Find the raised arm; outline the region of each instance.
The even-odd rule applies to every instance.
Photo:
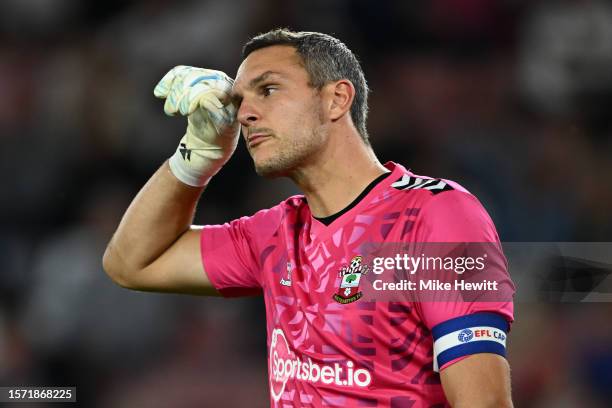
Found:
[[[198,200],[205,186],[232,154],[237,144],[239,128],[235,118],[235,110],[228,97],[234,82],[222,72],[191,67],[179,66],[168,72],[155,88],[155,96],[166,99],[164,109],[167,115],[181,114],[188,117],[187,131],[175,153],[151,178],[133,200],[123,217],[104,254],[103,263],[105,271],[118,285],[137,290],[215,295],[216,291],[211,284],[201,263],[199,245],[199,230],[191,225]]]

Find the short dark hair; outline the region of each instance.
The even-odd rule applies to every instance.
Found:
[[[368,95],[369,91],[363,71],[356,56],[346,45],[339,40],[329,35],[316,32],[294,32],[285,28],[279,28],[255,36],[248,41],[243,48],[242,53],[243,60],[252,52],[262,48],[277,45],[288,45],[294,47],[303,61],[305,69],[309,76],[311,86],[320,89],[329,82],[344,79],[348,79],[353,85],[355,89],[355,96],[351,108],[351,118],[363,140],[369,145],[366,123],[368,112]]]

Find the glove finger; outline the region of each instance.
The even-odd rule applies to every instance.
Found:
[[[207,89],[196,93],[190,100],[189,106],[187,108],[187,115],[192,114],[197,109],[201,106],[204,107],[203,102],[202,104],[201,99],[203,99],[207,97],[207,92],[211,92],[209,91],[211,90]]]
[[[224,73],[220,71],[206,70],[202,73],[198,73],[199,75],[192,78],[190,85],[196,87],[204,86],[211,89],[215,90],[220,91],[229,95],[232,90],[234,81]]]
[[[175,90],[173,89],[168,96],[165,101],[164,106],[164,111],[166,115],[173,116],[177,113],[178,107],[176,102],[177,98]]]
[[[216,82],[222,81],[224,79],[222,73],[212,70],[200,70],[197,74],[190,78],[190,82],[188,86],[195,86],[200,84],[204,84],[210,87],[214,87]]]
[[[177,109],[181,115],[187,115],[190,113],[189,109],[191,105],[193,100],[198,97],[198,90],[190,87],[185,87],[176,102],[177,104]]]
[[[237,110],[235,105],[228,99],[228,103],[224,103],[222,110],[224,118],[227,123],[231,123],[235,121],[237,117]]]
[[[232,103],[232,88],[233,87],[229,86],[220,90],[216,90],[215,95],[222,104],[224,106],[226,106]]]
[[[184,87],[184,76],[187,74],[183,72],[178,75],[174,80],[170,91],[166,99],[166,102],[164,106],[164,110],[166,114],[172,116],[176,114],[179,110],[179,105],[182,100],[189,94],[190,89]]]
[[[205,97],[205,95],[208,90],[204,87],[200,87],[199,88],[197,84],[195,87],[186,89],[184,93],[181,96],[178,106],[181,115],[190,115],[195,111],[198,106],[199,99]]]
[[[233,87],[234,81],[233,79],[226,75],[223,75],[223,78],[217,83],[217,87],[215,88],[222,90],[223,92],[228,94],[231,93]]]
[[[182,115],[188,115],[194,112],[194,111],[199,105],[199,99],[208,97],[214,90],[210,86],[205,83],[199,83],[187,89],[187,91],[181,97],[179,104],[179,110]],[[190,81],[190,78],[187,78],[186,81]]]
[[[216,97],[213,96],[209,98],[203,98],[200,102],[200,106],[207,111],[210,119],[216,124],[218,124],[226,122],[226,116],[222,108],[219,108],[218,105],[220,103]],[[212,101],[216,99],[216,102]]]
[[[176,111],[180,112],[183,115],[187,115],[193,112],[191,108],[193,104],[193,101],[198,99],[199,95],[210,90],[213,85],[215,79],[220,76],[214,70],[212,74],[208,70],[190,67],[190,69],[186,70],[182,76],[180,82],[181,92],[175,94],[176,95],[174,102],[176,106]]]
[[[228,75],[221,71],[209,69],[198,69],[197,75],[194,76],[190,85],[191,86],[204,81],[208,82],[209,86],[219,87],[221,83],[225,82],[232,86],[233,84],[233,79],[228,76]]]
[[[183,70],[188,67],[180,65],[173,68],[167,72],[157,84],[154,89],[154,95],[159,98],[166,98],[172,87],[173,82],[179,72],[183,71]]]
[[[232,124],[236,119],[236,111],[232,104],[223,107],[218,109],[217,105],[212,104],[211,101],[205,101],[205,106],[208,113],[209,111],[209,116],[216,127],[222,126],[226,126]]]
[[[181,114],[186,115],[190,115],[197,109],[201,107],[208,110],[207,106],[220,108],[224,107],[216,95],[221,93],[209,88],[202,84],[198,89],[198,85],[191,91],[191,95],[187,98],[183,98],[181,101],[180,108]],[[205,105],[206,99],[209,105]]]
[[[228,116],[231,120],[233,122],[236,118],[237,114],[237,110],[235,105],[233,103],[229,103],[223,107]]]
[[[208,100],[215,106],[220,109],[223,108],[224,104],[221,100],[227,98],[227,94],[221,90],[215,89],[211,89],[207,92],[206,97],[206,99],[210,99]]]

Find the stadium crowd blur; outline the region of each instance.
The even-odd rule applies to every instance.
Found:
[[[250,35],[279,26],[335,34],[359,55],[371,88],[369,134],[379,158],[402,163],[417,173],[456,180],[478,196],[493,217],[502,241],[611,241],[612,165],[612,3],[603,1],[527,1],[449,0],[369,2],[365,0],[255,1],[149,1],[5,0],[0,13],[0,155],[1,159],[0,236],[0,385],[75,385],[80,407],[263,407],[268,405],[264,313],[261,299],[226,300],[131,292],[114,285],[101,270],[102,252],[130,199],[153,172],[173,152],[185,126],[184,120],[164,116],[161,102],[152,96],[153,86],[169,68],[181,64],[221,69],[233,76],[240,61],[240,48]],[[509,344],[516,407],[605,407],[612,401],[612,304],[519,302]],[[210,186],[198,211],[196,223],[219,223],[266,208],[297,192],[290,182],[259,179],[243,144]]]

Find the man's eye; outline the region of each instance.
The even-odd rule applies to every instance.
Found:
[[[273,93],[273,92],[277,90],[277,88],[273,86],[266,86],[262,88],[262,93],[264,96],[268,96]]]

